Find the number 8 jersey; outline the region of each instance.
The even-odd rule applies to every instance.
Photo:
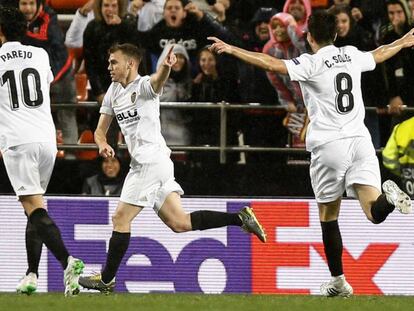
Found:
[[[376,64],[372,54],[368,52],[362,52],[352,46],[347,46],[339,48],[330,45],[319,49],[315,55],[303,54],[297,58],[289,60],[284,60],[291,80],[299,82],[302,92],[305,105],[307,109],[310,121],[306,136],[306,150],[311,151],[316,147],[329,142],[343,138],[360,136],[371,137],[364,123],[365,109],[362,97],[360,81],[362,72],[375,69]]]
[[[31,46],[23,45],[18,42],[5,42],[0,49],[0,150],[3,152],[9,148],[15,146],[29,143],[42,142],[56,143],[56,135],[55,128],[51,114],[49,90],[53,77],[50,67],[48,54],[43,49]]]

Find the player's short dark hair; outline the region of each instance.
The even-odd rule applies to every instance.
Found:
[[[133,58],[139,62],[137,63],[140,63],[142,59],[143,51],[135,45],[128,43],[121,44],[117,43],[113,45],[112,45],[108,52],[110,54],[114,53],[120,50],[123,54]]]
[[[6,7],[0,6],[0,26],[1,30],[7,41],[21,41],[25,35],[27,30],[27,23],[24,15],[16,8],[8,6]]]
[[[336,17],[325,10],[318,10],[311,14],[308,20],[308,28],[310,33],[315,41],[320,45],[329,44],[333,42],[335,38],[336,34]]]

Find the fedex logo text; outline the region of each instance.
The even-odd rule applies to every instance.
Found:
[[[180,234],[172,233],[150,209],[135,220],[129,248],[117,276],[117,291],[144,292],[194,292],[319,294],[319,285],[331,277],[326,265],[316,202],[312,200],[263,200],[195,199],[183,199],[183,205],[187,210],[206,209],[236,212],[245,205],[250,205],[265,228],[268,235],[268,242],[263,244],[255,237],[244,233],[237,227],[233,227]],[[373,225],[366,220],[357,202],[352,200],[345,200],[342,205],[341,215],[339,219],[344,245],[343,259],[345,273],[356,294],[414,294],[414,267],[410,264],[414,259],[414,249],[411,244],[414,239],[414,221],[409,217],[393,213],[383,225]],[[48,211],[58,224],[69,250],[73,255],[83,259],[87,265],[99,272],[106,260],[107,243],[111,234],[111,206],[115,206],[117,199],[79,200],[71,198],[59,199],[48,199]],[[49,252],[47,266],[49,291],[61,291],[63,287],[61,267]]]

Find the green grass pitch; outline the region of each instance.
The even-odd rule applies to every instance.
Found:
[[[2,293],[0,297],[0,310],[17,311],[47,311],[51,310],[62,311],[68,310],[93,311],[97,310],[124,311],[132,310],[137,311],[204,311],[225,311],[229,310],[240,311],[248,310],[255,311],[273,310],[278,311],[304,311],[308,310],[317,311],[340,311],[345,310],[354,311],[374,310],[372,311],[413,310],[414,302],[414,297],[408,296],[355,296],[348,299],[340,298],[326,298],[317,296],[269,295],[209,295],[187,294],[117,294],[107,295],[83,293],[76,297],[66,298],[61,293],[45,294],[35,294],[30,296]]]

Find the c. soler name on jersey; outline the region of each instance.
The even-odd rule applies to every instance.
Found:
[[[32,52],[28,51],[17,50],[13,50],[13,51],[0,55],[0,59],[4,62],[17,58],[21,58],[24,59],[28,58],[32,58]]]
[[[139,117],[138,112],[135,108],[134,110],[130,110],[116,114],[116,117],[119,123],[123,123],[128,124],[135,121],[139,121],[140,119],[140,115]]]
[[[351,62],[351,59],[349,55],[345,54],[341,55],[336,55],[332,56],[331,60],[328,60],[330,59],[324,61],[325,65],[329,68],[330,68],[336,64],[341,63]]]

